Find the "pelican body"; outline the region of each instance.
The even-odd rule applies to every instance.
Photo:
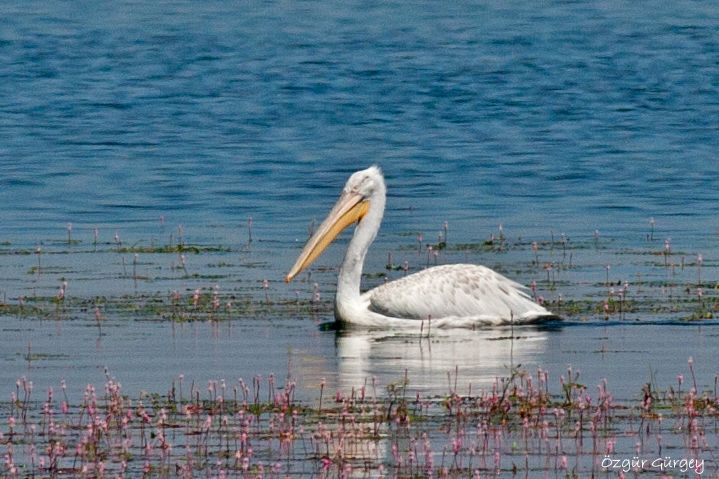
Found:
[[[452,264],[432,267],[379,286],[364,293],[360,292],[362,270],[366,254],[380,227],[386,203],[386,185],[381,171],[376,165],[351,175],[334,207],[307,242],[284,281],[289,282],[312,263],[336,237],[339,233],[354,223],[356,227],[339,271],[335,303],[335,319],[341,323],[372,328],[435,328],[462,327],[469,328],[485,325],[534,323],[557,317],[532,300],[523,286],[484,266],[469,264]]]

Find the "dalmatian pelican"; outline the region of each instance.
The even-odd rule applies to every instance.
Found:
[[[360,289],[363,265],[367,252],[379,229],[385,208],[386,188],[383,175],[379,167],[372,166],[351,175],[332,210],[307,242],[285,279],[288,283],[316,260],[329,244],[347,227],[356,224],[353,235],[339,271],[335,302],[335,317],[338,322],[368,328],[442,328],[491,326],[495,325],[535,323],[558,317],[532,300],[525,287],[484,266],[471,264],[455,264],[434,266],[381,285],[363,293]]]

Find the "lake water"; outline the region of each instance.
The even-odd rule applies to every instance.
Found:
[[[713,2],[666,2],[654,5],[628,2],[259,2],[113,2],[100,8],[92,2],[5,2],[0,7],[0,295],[9,305],[35,296],[52,297],[66,280],[68,297],[90,303],[36,318],[13,315],[0,316],[0,388],[10,393],[18,376],[28,376],[39,389],[66,379],[80,393],[85,382],[103,381],[106,367],[132,394],[144,390],[164,392],[182,373],[186,381],[291,374],[303,385],[305,397],[313,398],[322,379],[345,389],[377,376],[384,385],[408,373],[417,388],[440,394],[447,391],[447,372],[457,368],[464,388],[484,384],[518,364],[549,369],[555,378],[571,364],[592,385],[607,377],[623,397],[633,397],[655,371],[661,386],[671,383],[692,355],[704,386],[714,381],[716,322],[685,322],[663,305],[693,297],[702,284],[706,302],[715,298],[719,212],[719,10]],[[417,270],[427,262],[414,248],[418,232],[432,243],[447,220],[449,244],[480,244],[501,228],[517,246],[506,253],[449,250],[438,262],[475,261],[498,267],[526,285],[536,279],[545,298],[600,301],[612,284],[670,281],[642,297],[659,305],[603,321],[601,312],[568,313],[564,324],[511,332],[497,331],[439,335],[432,340],[319,330],[318,323],[330,320],[334,274],[345,243],[334,247],[318,263],[328,269],[288,287],[281,283],[314,219],[321,221],[350,172],[374,163],[382,166],[388,182],[388,208],[380,235],[368,259],[367,272],[384,271],[388,251]],[[132,304],[177,289],[186,300],[199,287],[209,296],[215,287],[251,305],[310,298],[316,280],[325,302],[313,316],[301,310],[230,315],[230,321],[177,323],[105,309],[101,333],[92,315],[98,297],[125,298]],[[575,244],[574,263],[551,289],[528,244],[563,236]],[[178,255],[121,253],[118,245],[148,247],[180,241],[222,249],[188,256],[181,272]],[[560,262],[559,246],[542,247],[538,262]],[[671,246],[677,273],[661,263],[665,239]],[[697,281],[697,254],[703,254],[703,277]]]

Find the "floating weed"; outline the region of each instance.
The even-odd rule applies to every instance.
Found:
[[[41,273],[50,275],[65,274],[70,274],[75,271],[71,268],[67,267],[53,266],[43,266],[35,265],[30,268],[27,272],[28,275],[37,275]]]
[[[120,253],[143,253],[166,254],[191,253],[196,254],[206,253],[231,252],[231,248],[220,246],[205,246],[189,244],[178,244],[174,245],[154,246],[141,246],[121,247],[115,250]]]
[[[27,300],[23,299],[23,301],[16,303],[0,303],[0,314],[10,316],[25,318],[37,318],[42,319],[46,318],[50,315],[44,308],[32,305],[33,304],[27,304]]]
[[[100,308],[102,318],[143,320],[144,321],[171,321],[182,322],[211,320],[222,321],[269,316],[279,319],[293,320],[298,316],[314,315],[319,311],[330,311],[332,307],[331,299],[324,300],[292,298],[280,298],[270,300],[269,294],[261,299],[254,299],[253,295],[246,293],[215,291],[211,288],[204,292],[182,294],[178,292],[113,296],[101,296],[86,298],[65,295],[61,300],[58,295],[25,297],[16,302],[8,303],[0,302],[0,314],[21,318],[40,319],[88,320],[97,325],[96,309]]]
[[[93,249],[69,249],[61,247],[69,245],[67,241],[51,242],[43,242],[43,245],[57,247],[54,249],[42,249],[40,254],[61,255],[75,254],[106,253],[111,252],[125,254],[145,253],[146,254],[167,254],[190,253],[194,254],[211,253],[229,253],[235,251],[231,248],[226,246],[216,245],[179,244],[157,245],[141,245],[123,246],[122,243],[99,243],[94,245]],[[37,249],[17,248],[19,249],[0,248],[0,255],[18,255],[22,256],[33,255],[39,255]],[[71,245],[81,244],[80,240],[72,240]]]

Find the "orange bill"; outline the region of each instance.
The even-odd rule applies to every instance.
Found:
[[[306,244],[296,262],[284,279],[288,283],[295,277],[314,262],[334,239],[347,227],[361,220],[367,213],[370,203],[357,193],[344,192],[329,214]]]

